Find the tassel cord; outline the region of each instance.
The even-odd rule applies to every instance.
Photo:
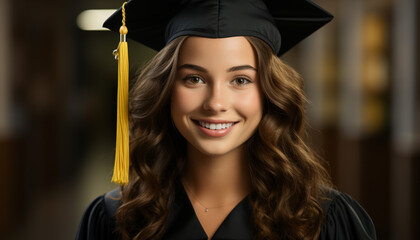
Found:
[[[122,25],[120,29],[120,42],[117,49],[114,52],[115,57],[118,61],[118,79],[117,114],[116,144],[115,160],[112,181],[121,185],[126,185],[129,180],[129,135],[128,112],[128,103],[129,81],[129,71],[128,50],[128,46],[126,40],[126,35],[128,32],[125,22],[126,17],[125,14],[125,2],[122,7],[122,17],[123,15]]]

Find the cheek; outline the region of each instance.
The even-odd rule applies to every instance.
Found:
[[[192,111],[197,107],[197,101],[195,100],[196,96],[190,91],[187,91],[190,89],[184,88],[182,87],[177,84],[176,84],[173,91],[171,102],[171,107],[172,115],[173,119],[181,118],[183,115],[187,114]]]
[[[259,124],[260,118],[261,120],[263,110],[262,99],[260,92],[257,90],[254,91],[250,92],[238,98],[237,104],[237,108],[240,112],[240,114],[250,121],[254,121]]]

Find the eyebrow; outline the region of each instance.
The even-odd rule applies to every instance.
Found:
[[[206,69],[197,65],[191,64],[184,64],[182,65],[177,68],[178,70],[183,68],[195,70],[206,73],[209,72]]]
[[[200,66],[192,64],[184,64],[180,66],[179,65],[178,70],[183,68],[195,70],[205,73],[208,73],[208,70]],[[243,70],[252,70],[256,71],[258,70],[250,65],[241,65],[239,66],[235,66],[228,69],[227,72],[231,72]]]
[[[257,69],[249,65],[239,65],[241,66],[236,66],[229,68],[227,72],[231,72],[243,70],[252,70],[257,71]]]

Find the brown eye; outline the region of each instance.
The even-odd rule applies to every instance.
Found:
[[[191,80],[192,83],[197,84],[203,81],[198,77],[192,77]]]
[[[249,79],[245,78],[240,77],[242,78],[237,78],[232,81],[233,84],[236,85],[240,86],[244,86],[252,82]]]
[[[183,79],[183,80],[190,84],[200,84],[205,82],[200,78],[201,77],[196,76],[188,76]]]

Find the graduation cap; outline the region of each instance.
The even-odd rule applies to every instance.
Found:
[[[158,51],[174,39],[180,36],[198,36],[210,38],[223,38],[237,36],[251,36],[259,38],[269,45],[275,54],[280,56],[305,38],[330,21],[333,17],[330,13],[308,0],[131,0],[126,3],[105,21],[104,27],[121,34],[120,43],[116,54],[119,60],[119,83],[122,78],[126,79],[122,87],[126,93],[120,95],[121,91],[119,89],[118,106],[118,119],[126,123],[122,129],[117,121],[117,147],[113,181],[122,184],[128,183],[128,108],[125,104],[128,100],[128,65],[126,42],[126,36],[151,48]],[[121,117],[120,113],[126,115]],[[120,104],[120,100],[125,102]]]
[[[186,35],[199,36],[213,38],[220,38],[236,36],[253,36],[261,39],[267,43],[277,55],[281,55],[305,38],[330,21],[334,17],[329,13],[310,1],[303,0],[176,0],[131,0],[125,5],[126,17],[126,23],[129,30],[127,37],[158,51],[176,37]],[[105,21],[104,26],[113,31],[118,32],[121,25],[122,7]]]

